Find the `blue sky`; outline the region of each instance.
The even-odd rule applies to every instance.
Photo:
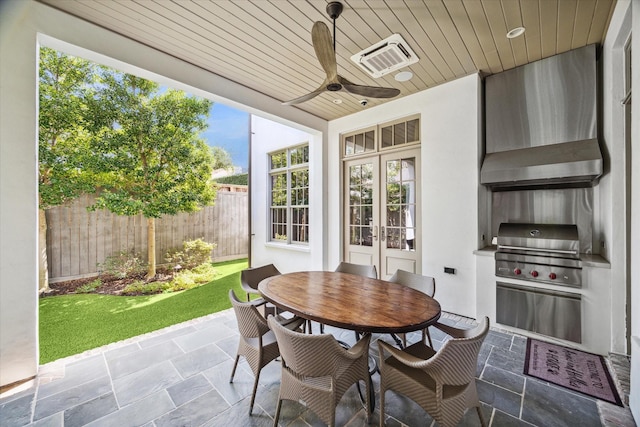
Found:
[[[249,123],[249,113],[238,110],[219,103],[214,103],[209,119],[209,128],[202,135],[210,146],[219,146],[225,149],[230,155],[233,161],[234,166],[242,167],[243,171],[248,169]]]

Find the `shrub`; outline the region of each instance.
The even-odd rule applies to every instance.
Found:
[[[112,275],[120,279],[122,279],[132,274],[140,273],[145,271],[145,265],[141,259],[139,254],[135,253],[132,251],[121,251],[114,255],[107,257],[103,263],[98,265],[100,271],[104,273]]]
[[[211,262],[211,251],[216,247],[216,243],[208,243],[201,239],[197,239],[183,242],[183,247],[180,249],[175,249],[166,254],[165,258],[165,262],[171,265],[175,268],[175,266],[179,265],[184,269],[192,269],[202,264]]]
[[[102,281],[100,279],[96,279],[89,283],[82,285],[77,288],[75,292],[79,294],[90,293],[94,292],[96,289],[102,285]]]
[[[216,182],[224,184],[249,185],[248,184],[248,173],[243,173],[245,174],[240,174],[234,175],[218,178],[217,177]]]
[[[209,263],[204,263],[192,269],[179,272],[170,283],[169,291],[180,291],[194,288],[202,284],[209,283],[215,278],[216,272],[215,268]]]
[[[170,288],[170,283],[160,282],[152,282],[146,283],[142,281],[135,281],[124,288],[122,292],[123,295],[137,295],[142,294],[144,295],[161,293],[165,291]]]

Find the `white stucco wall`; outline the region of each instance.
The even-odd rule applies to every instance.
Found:
[[[0,4],[0,229],[0,385],[10,384],[34,376],[38,367],[37,225],[37,152],[36,148],[37,102],[36,86],[38,42],[65,52],[76,55],[184,90],[312,133],[316,139],[326,138],[326,121],[295,108],[283,106],[279,101],[120,36],[31,0],[2,0]],[[321,226],[316,228],[321,235],[317,240],[321,257],[324,250],[323,242],[326,238]],[[324,190],[324,178],[315,180],[321,194]],[[320,170],[326,156],[316,155]],[[318,150],[324,154],[326,144],[317,143]],[[320,213],[327,209],[321,204],[316,207]]]
[[[632,28],[635,34],[632,40],[632,51],[634,52],[632,60],[632,86],[635,90],[636,96],[632,100],[632,154],[631,165],[632,175],[631,179],[632,193],[631,259],[637,261],[632,264],[631,281],[631,298],[633,306],[631,324],[631,333],[632,339],[631,350],[632,360],[631,364],[630,405],[636,423],[640,425],[640,270],[637,263],[640,258],[640,171],[640,132],[640,96],[637,95],[640,91],[640,5],[639,1],[634,1],[632,13]]]
[[[27,7],[10,7],[6,4],[0,7],[0,103],[0,321],[0,385],[9,384],[35,376],[38,362],[37,343],[37,321],[38,317],[37,294],[37,193],[36,172],[37,168],[36,101],[36,36],[33,26],[25,16]]]
[[[339,175],[341,168],[339,146],[339,134],[417,113],[421,113],[422,209],[423,214],[422,247],[422,273],[436,278],[437,288],[437,298],[444,310],[475,318],[475,258],[472,252],[478,248],[478,235],[483,234],[478,225],[478,164],[480,141],[479,123],[481,103],[480,80],[477,75],[471,75],[452,82],[333,121],[329,122],[329,151],[328,155],[329,175],[329,233],[333,236],[341,235],[342,219],[339,195],[341,191]],[[330,239],[328,257],[329,265],[337,265],[341,256],[341,244],[339,238]],[[445,266],[456,268],[456,275],[443,273]]]
[[[273,263],[282,273],[305,270],[323,270],[322,249],[323,245],[322,208],[324,198],[321,184],[323,177],[322,165],[323,147],[321,135],[312,134],[253,115],[251,121],[252,140],[251,161],[251,219],[252,225],[251,248],[251,265],[257,266]],[[280,149],[294,146],[305,142],[309,143],[310,164],[309,169],[310,207],[309,220],[309,246],[291,245],[269,242],[269,162],[268,153]]]

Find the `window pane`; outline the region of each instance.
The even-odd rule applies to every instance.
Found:
[[[381,142],[382,148],[391,147],[393,144],[393,138],[392,129],[391,125],[386,127],[381,128]]]
[[[308,145],[303,147],[299,147],[291,150],[291,165],[295,165],[308,163],[309,159],[309,149]]]
[[[374,151],[375,149],[375,132],[373,131],[369,131],[365,133],[365,151]]]
[[[305,243],[308,242],[308,208],[295,208],[291,211],[293,212],[292,225],[293,236],[292,237],[292,241],[297,242],[301,242]]]
[[[355,152],[356,154],[364,152],[364,135],[362,134],[356,134],[355,137]]]
[[[419,141],[419,121],[418,119],[414,119],[407,122],[406,121],[407,127],[407,136],[406,138],[407,142],[415,142]]]
[[[282,168],[287,166],[287,153],[286,151],[282,151],[277,153],[271,154],[271,169],[277,169]]]
[[[344,152],[345,156],[351,155],[354,154],[355,150],[354,145],[354,136],[350,136],[345,138],[345,143]]]
[[[399,123],[394,125],[394,140],[393,145],[401,145],[406,143],[405,123],[403,122],[404,123]]]

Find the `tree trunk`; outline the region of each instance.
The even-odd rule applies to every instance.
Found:
[[[148,248],[148,266],[147,279],[153,279],[156,275],[155,236],[155,218],[147,218],[147,226]]]
[[[39,209],[39,218],[38,222],[39,232],[38,240],[39,252],[39,292],[45,292],[49,291],[48,272],[47,245],[47,226],[45,210],[43,209]]]

